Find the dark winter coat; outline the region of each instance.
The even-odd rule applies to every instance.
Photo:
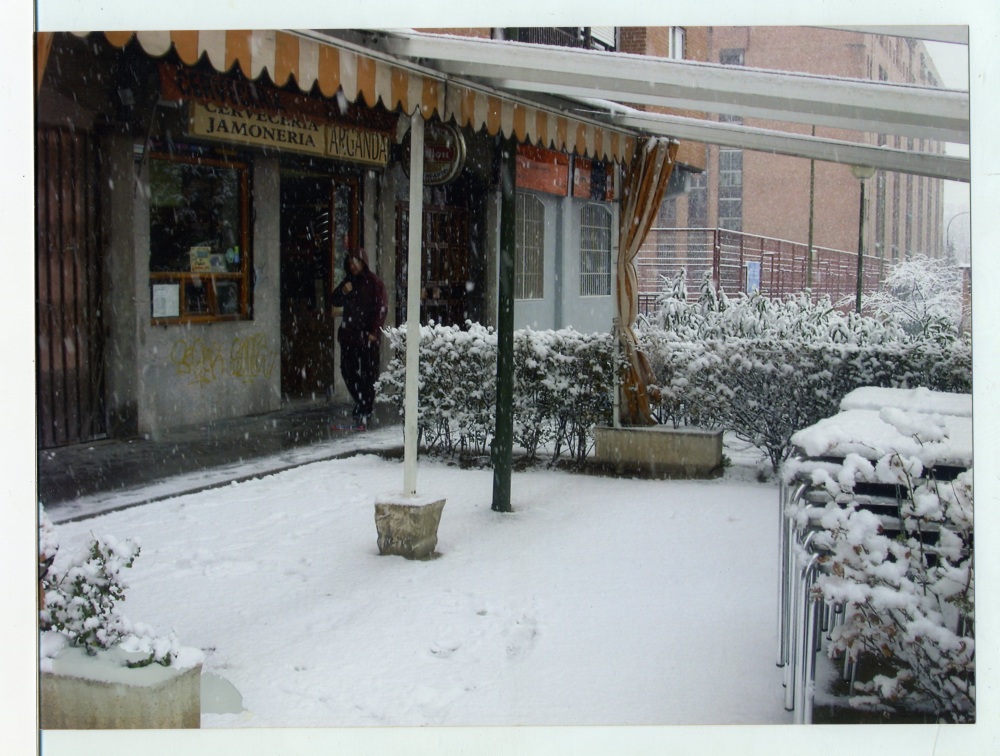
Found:
[[[359,345],[367,343],[369,334],[378,340],[387,312],[387,297],[384,283],[368,267],[363,259],[358,258],[362,263],[362,270],[356,275],[349,272],[333,291],[331,302],[333,306],[343,308],[342,322],[338,331],[338,338],[341,344]],[[344,293],[344,285],[349,281],[351,285],[351,291]],[[350,258],[345,263],[346,270]]]

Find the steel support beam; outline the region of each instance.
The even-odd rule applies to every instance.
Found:
[[[503,89],[543,92],[573,97],[586,96],[625,102],[842,128],[856,131],[906,135],[957,143],[969,143],[969,94],[962,91],[755,69],[637,55],[407,32],[388,32],[374,37],[372,45],[391,54],[416,60],[448,74],[482,80]]]

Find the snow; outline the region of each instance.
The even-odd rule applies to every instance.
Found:
[[[422,459],[418,481],[421,496],[446,498],[435,560],[415,561],[378,555],[373,507],[374,499],[397,494],[403,464],[367,454],[350,458],[308,462],[296,468],[56,525],[61,548],[73,549],[94,534],[140,539],[144,548],[130,571],[123,613],[204,652],[204,672],[232,683],[243,701],[240,713],[203,713],[202,728],[439,725],[593,725],[778,724],[792,721],[782,704],[781,670],[775,666],[777,485],[756,482],[751,468],[735,466],[721,479],[709,481],[642,481],[538,470],[514,473],[512,515],[491,511],[492,473]]]
[[[925,387],[906,389],[875,387],[862,387],[849,392],[841,401],[840,410],[876,410],[887,407],[891,407],[929,414],[934,413],[972,418],[972,394],[964,394],[933,391]]]
[[[971,466],[973,453],[972,434],[972,419],[968,417],[912,412],[891,407],[881,410],[844,410],[792,435],[791,443],[809,457],[846,457],[852,453],[874,461],[893,450],[904,456],[918,458],[925,466],[946,465]]]
[[[135,656],[120,646],[100,651],[94,656],[89,656],[82,648],[70,647],[63,650],[57,659],[51,660],[47,670],[60,675],[107,683],[117,683],[148,688],[158,686],[201,662],[201,653],[187,649],[182,662],[168,667],[156,663],[132,669],[127,666],[127,661],[135,661]]]

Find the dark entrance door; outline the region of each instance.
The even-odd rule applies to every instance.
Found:
[[[425,325],[431,320],[442,325],[464,325],[466,320],[476,316],[471,312],[469,294],[475,274],[471,269],[471,241],[469,231],[469,212],[465,207],[445,206],[424,207],[422,233],[422,269],[420,322]],[[400,203],[397,210],[398,227],[397,232],[396,273],[397,302],[396,323],[401,324],[405,321],[406,303],[406,263],[408,251],[409,203]]]
[[[334,363],[336,331],[329,304],[330,291],[340,278],[346,249],[356,247],[360,231],[360,202],[358,181],[355,176],[335,177],[288,171],[283,173],[281,183],[281,263],[280,267],[282,394],[288,398],[331,394],[337,377]]]
[[[96,439],[106,435],[103,354],[102,286],[98,197],[97,147],[93,136],[83,132],[40,126],[36,133],[36,283],[38,443],[41,449]]]

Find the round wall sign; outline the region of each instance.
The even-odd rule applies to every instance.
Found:
[[[464,138],[460,130],[452,125],[435,121],[425,123],[424,146],[424,185],[431,186],[445,184],[455,179],[461,171],[465,161],[466,149]],[[409,176],[411,134],[408,130],[403,140],[403,169]]]

